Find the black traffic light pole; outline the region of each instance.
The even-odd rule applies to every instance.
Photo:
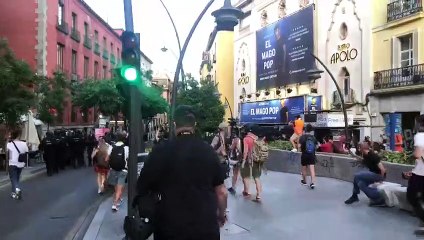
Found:
[[[140,124],[142,118],[141,113],[141,102],[140,93],[137,87],[138,86],[130,85],[129,89],[130,93],[129,95],[130,97],[130,126],[129,130],[130,144],[129,149],[128,172],[128,216],[135,216],[136,212],[132,205],[132,201],[136,194],[137,170],[138,170],[137,161],[137,154],[141,151],[143,130]],[[124,0],[124,5],[125,25],[126,31],[130,32],[134,31],[133,21],[132,4],[131,0]],[[137,63],[137,69],[140,73],[140,63]]]

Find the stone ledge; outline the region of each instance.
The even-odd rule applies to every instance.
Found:
[[[338,179],[340,180],[352,182],[354,174],[364,168],[358,164],[358,161],[351,157],[344,155],[339,155],[317,154],[316,175],[318,176]],[[299,174],[301,166],[300,161],[301,153],[279,150],[270,150],[269,155],[269,159],[266,165],[267,169],[272,171],[292,173]],[[384,162],[383,164],[387,170],[387,177],[385,181],[397,183],[407,187],[407,180],[402,179],[402,172],[411,170],[414,166],[407,165]]]

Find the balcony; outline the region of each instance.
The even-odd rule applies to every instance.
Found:
[[[83,42],[84,46],[88,49],[92,49],[92,41],[86,34],[84,37],[84,44]]]
[[[422,2],[422,0],[399,0],[392,2],[387,5],[387,22],[388,22],[403,18],[419,12],[423,11]]]
[[[95,42],[94,47],[94,53],[99,56],[100,56],[100,46],[98,42]]]
[[[59,21],[59,17],[57,20],[57,24],[56,26],[57,30],[58,30],[63,33],[67,35],[69,34],[69,30],[68,23],[63,20],[63,19]]]
[[[108,50],[104,49],[103,52],[102,56],[104,60],[105,58],[105,60],[109,59],[109,54]]]
[[[114,56],[114,54],[111,54],[110,57],[110,61],[114,66],[116,62],[115,54]]]
[[[71,38],[77,42],[80,42],[81,38],[80,32],[76,29],[74,27],[71,31]]]
[[[374,73],[374,90],[378,90],[394,88],[402,87],[413,86],[424,84],[424,64],[420,64],[418,65],[414,65],[406,67],[399,68],[380,71]]]

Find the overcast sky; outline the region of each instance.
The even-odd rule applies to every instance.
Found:
[[[135,32],[141,32],[141,50],[154,62],[153,69],[155,72],[162,71],[175,72],[178,53],[178,45],[172,25],[166,13],[159,0],[132,0],[133,4],[134,24]],[[219,8],[223,5],[224,0],[216,0],[204,17],[197,28],[191,40],[186,53],[183,64],[186,72],[190,72],[198,78],[201,61],[202,53],[205,50],[210,33],[215,25],[211,12]],[[209,0],[163,0],[175,21],[181,40],[181,45],[183,45],[187,35],[191,28],[195,20]],[[92,8],[114,28],[125,28],[123,8],[123,0],[85,0]],[[169,50],[165,54],[160,50],[165,45]]]

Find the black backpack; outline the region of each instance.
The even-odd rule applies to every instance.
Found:
[[[118,146],[114,145],[116,146],[113,146],[112,151],[109,158],[109,164],[112,169],[118,171],[120,171],[126,168],[125,150],[124,145]]]

